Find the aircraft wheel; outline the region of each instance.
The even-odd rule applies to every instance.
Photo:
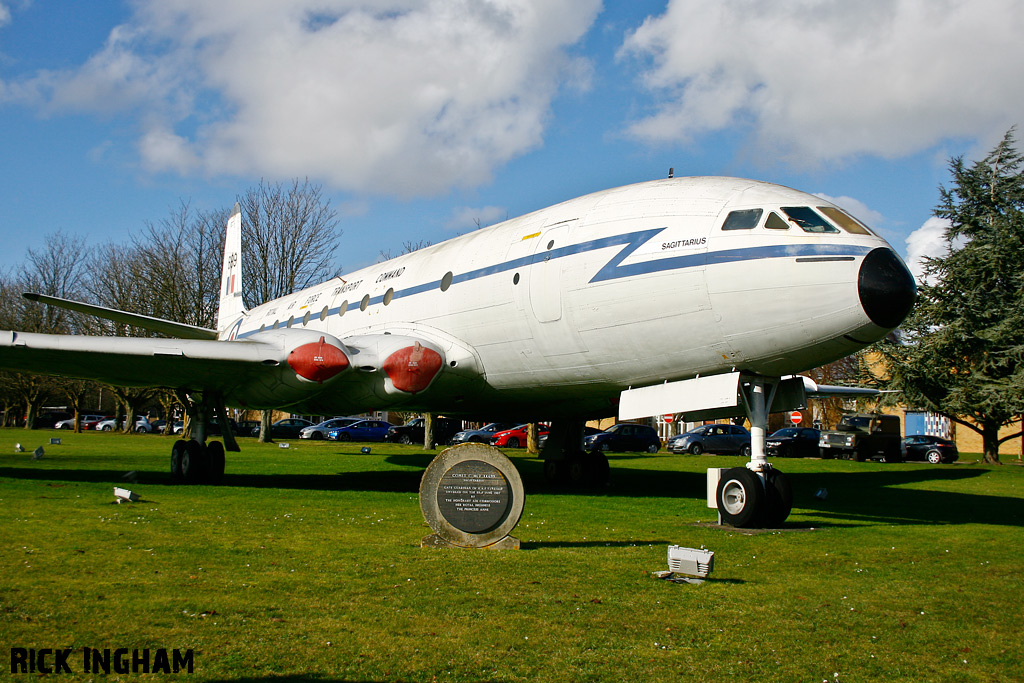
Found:
[[[703,445],[699,442],[694,442],[696,443],[691,444],[688,451],[691,455],[701,455],[704,451]]]
[[[212,484],[219,484],[222,482],[226,463],[225,450],[222,442],[215,441],[208,444],[206,448],[206,458],[208,466],[208,481]]]
[[[188,483],[196,483],[200,481],[205,473],[205,451],[203,445],[193,439],[186,442],[185,451],[181,461],[182,478]]]
[[[760,523],[764,507],[765,489],[758,475],[743,466],[726,470],[720,480],[716,493],[717,506],[723,523],[740,528],[748,528],[755,527]]]
[[[610,472],[610,466],[607,456],[603,453],[592,453],[588,459],[589,470],[588,475],[589,483],[600,488],[608,484]]]
[[[579,486],[585,484],[588,478],[588,460],[586,455],[582,454],[575,454],[568,459],[566,469],[569,483],[574,486]]]
[[[936,450],[931,450],[926,453],[926,458],[929,463],[933,464],[937,464],[941,463],[942,457],[940,452]]]
[[[792,509],[793,495],[791,486],[787,476],[777,469],[770,469],[767,473],[768,480],[765,491],[766,495],[763,521],[765,528],[779,528],[788,517]]]
[[[171,470],[172,480],[176,483],[183,481],[182,463],[186,450],[187,442],[183,440],[177,440],[172,447],[171,460]]]
[[[562,460],[553,460],[549,459],[544,461],[544,472],[545,480],[550,484],[557,484],[561,483],[565,480],[567,472],[566,461]]]

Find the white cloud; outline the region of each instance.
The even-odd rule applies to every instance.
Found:
[[[948,253],[948,247],[945,237],[945,233],[949,226],[948,220],[932,217],[921,226],[906,237],[907,253],[907,264],[912,273],[919,284],[924,283],[924,258],[944,256]]]
[[[506,220],[509,216],[506,208],[494,206],[476,207],[464,207],[454,210],[444,227],[448,230],[464,232],[492,225],[498,222]]]
[[[760,155],[782,155],[788,162],[810,165],[867,153],[891,159],[926,149],[951,136],[998,140],[1012,124],[1024,120],[1024,88],[1018,87],[1024,55],[1024,3],[1014,0],[803,0],[796,2],[763,2],[759,0],[670,0],[664,15],[652,17],[627,36],[620,54],[648,60],[643,82],[662,99],[655,112],[634,122],[628,130],[634,137],[653,143],[669,141],[687,142],[697,135],[736,126],[748,126]]]
[[[10,11],[5,4],[0,4],[0,28],[7,24],[11,22],[11,16]]]
[[[543,0],[428,0],[295,0],[287,3],[245,0],[138,1],[131,22],[114,30],[103,49],[74,71],[40,74],[22,86],[21,99],[43,98],[49,110],[132,112],[141,123],[138,148],[147,169],[181,171],[198,167],[210,174],[233,173],[275,177],[310,176],[339,189],[407,196],[439,193],[455,185],[472,186],[489,181],[494,168],[540,145],[553,96],[563,87],[585,87],[587,67],[566,52],[588,31],[600,8],[600,0],[571,0],[554,4]]]

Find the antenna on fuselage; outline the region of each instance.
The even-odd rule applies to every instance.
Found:
[[[670,167],[669,170],[668,174],[668,178],[673,178],[674,176],[674,167]]]

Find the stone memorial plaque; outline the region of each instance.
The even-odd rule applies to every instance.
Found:
[[[442,475],[437,491],[437,505],[443,517],[456,528],[468,533],[479,533],[492,530],[504,520],[510,508],[510,489],[507,481],[499,469],[485,462],[477,460],[459,461]]]
[[[420,505],[425,519],[436,534],[423,539],[423,546],[435,546],[486,548],[519,548],[519,540],[508,535],[518,523],[523,509],[524,495],[521,478],[512,463],[498,449],[482,444],[464,444],[447,449],[438,455],[427,468],[420,485]]]

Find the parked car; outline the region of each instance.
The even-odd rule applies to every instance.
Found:
[[[822,431],[819,440],[819,447],[822,457],[829,458],[833,457],[852,459],[858,461],[879,458],[886,462],[898,462],[900,457],[900,418],[895,415],[875,413],[844,414],[834,431]]]
[[[392,443],[413,444],[423,444],[424,438],[425,418],[419,417],[411,420],[403,425],[391,427],[385,440]],[[447,444],[457,432],[462,430],[462,421],[444,418],[434,418],[434,439],[437,444]]]
[[[275,422],[270,425],[271,438],[291,439],[298,438],[302,429],[314,425],[311,421],[301,418],[285,418]],[[259,436],[260,431],[260,427],[256,426],[251,433],[254,436]]]
[[[238,422],[238,435],[243,436],[251,436],[254,429],[256,429],[258,434],[258,430],[260,426],[260,421],[256,420],[244,420]]]
[[[672,452],[698,455],[704,452],[722,454],[739,454],[749,457],[751,450],[751,440],[750,433],[743,427],[730,424],[709,424],[694,429],[684,434],[672,442]]]
[[[766,455],[776,457],[816,457],[820,456],[819,447],[820,431],[814,428],[788,427],[776,431],[766,439]]]
[[[384,441],[390,429],[395,426],[388,422],[379,420],[356,420],[348,424],[328,430],[327,438],[331,440],[342,441],[375,442]]]
[[[601,432],[588,436],[584,440],[584,446],[587,451],[640,452],[657,453],[661,447],[661,441],[655,429],[649,426],[629,423],[618,423]]]
[[[512,429],[495,433],[492,437],[490,443],[493,446],[500,447],[517,448],[526,446],[527,442],[527,434],[528,424],[522,424]],[[538,436],[547,435],[549,431],[548,425],[538,424]]]
[[[321,440],[327,438],[328,432],[332,429],[343,427],[351,424],[360,420],[360,418],[332,418],[303,429],[299,432],[299,437],[303,439]]]
[[[505,423],[496,422],[485,425],[484,428],[459,431],[452,438],[450,443],[453,445],[464,443],[489,443],[491,438],[495,433],[511,429],[517,426],[517,423]]]
[[[86,429],[86,424],[92,424],[94,429],[96,424],[106,419],[103,415],[85,414],[79,416],[79,423],[82,429]],[[69,418],[58,421],[53,425],[57,429],[66,429],[70,430],[74,429],[75,420],[73,416]]]
[[[933,464],[956,462],[958,458],[958,449],[953,441],[936,436],[926,435],[909,435],[901,441],[901,452],[904,460],[925,460]]]
[[[112,431],[119,428],[117,418],[109,417],[95,424],[93,428],[98,431]],[[135,419],[134,430],[139,433],[148,433],[153,431],[153,427],[145,416],[137,415]],[[124,421],[122,418],[121,424],[123,425]]]

